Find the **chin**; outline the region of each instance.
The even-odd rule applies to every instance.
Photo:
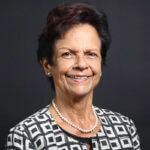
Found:
[[[92,93],[93,93],[93,89],[91,90],[92,89],[87,89],[83,88],[85,89],[79,88],[77,89],[72,89],[72,93],[74,96],[81,97],[86,96]]]

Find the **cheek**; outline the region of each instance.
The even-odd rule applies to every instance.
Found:
[[[96,87],[98,84],[100,80],[101,68],[101,64],[99,63],[97,63],[92,66],[93,68],[94,77],[93,80],[94,87]]]
[[[55,72],[61,76],[65,74],[71,69],[73,64],[72,61],[68,61],[64,60],[66,61],[59,61],[57,65],[57,70],[56,68],[57,71]]]
[[[92,65],[90,65],[92,70],[95,75],[99,75],[101,72],[101,62],[99,61],[95,61],[94,63],[94,61],[90,63]]]
[[[97,76],[99,76],[101,72],[101,67],[100,66],[96,66],[96,68],[94,65],[93,70],[94,74]]]

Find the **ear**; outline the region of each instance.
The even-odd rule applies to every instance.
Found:
[[[48,76],[48,72],[51,72],[52,68],[50,64],[49,64],[47,59],[46,58],[42,58],[40,61],[41,64],[44,70],[46,76],[47,74]]]

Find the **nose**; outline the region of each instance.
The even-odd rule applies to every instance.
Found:
[[[81,71],[87,69],[88,67],[85,57],[82,55],[81,55],[76,58],[75,69],[77,69]]]

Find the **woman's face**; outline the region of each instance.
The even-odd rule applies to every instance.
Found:
[[[92,93],[94,88],[98,83],[100,78],[101,70],[101,56],[100,52],[101,48],[101,41],[95,28],[88,24],[81,24],[75,26],[68,31],[66,33],[63,38],[56,41],[54,45],[54,47],[53,66],[50,66],[50,71],[52,74],[55,86],[56,94],[66,94],[78,96],[83,96]]]

